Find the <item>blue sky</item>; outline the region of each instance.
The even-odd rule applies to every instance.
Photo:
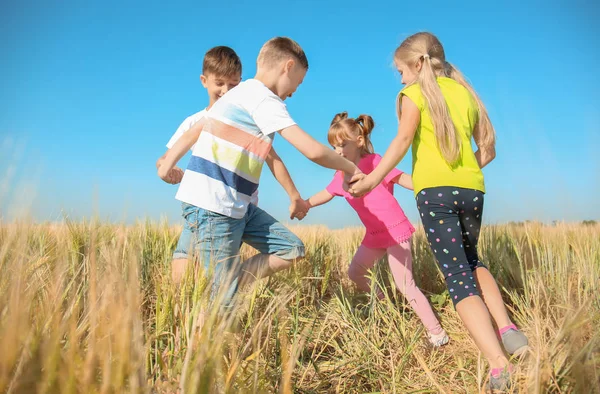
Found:
[[[287,102],[290,113],[299,125],[325,144],[327,127],[335,113],[345,110],[354,116],[364,112],[373,116],[377,125],[373,135],[375,150],[383,155],[397,128],[393,102],[401,86],[392,65],[392,53],[404,37],[423,29],[437,34],[445,47],[447,58],[466,74],[486,104],[498,134],[497,159],[484,171],[487,187],[485,218],[489,223],[516,220],[567,220],[600,219],[600,165],[600,77],[597,70],[600,59],[598,43],[600,8],[597,1],[483,2],[274,1],[166,2],[77,1],[47,2],[27,0],[0,4],[0,208],[4,217],[13,217],[27,210],[36,220],[54,220],[65,214],[75,219],[97,214],[110,220],[131,222],[138,218],[179,220],[180,206],[174,198],[176,187],[162,183],[155,174],[154,163],[182,119],[206,106],[207,96],[199,81],[203,54],[214,45],[229,45],[239,53],[244,65],[243,79],[254,76],[256,55],[264,41],[281,34],[296,39],[306,51],[311,68],[296,95]],[[280,137],[274,142],[302,194],[307,197],[325,187],[333,174],[305,159]],[[337,198],[326,208],[314,209],[304,222],[339,227],[360,223],[345,200]],[[260,204],[279,219],[286,219],[287,197],[265,166],[260,188]],[[399,188],[395,194],[411,220],[418,220],[412,193]],[[410,172],[410,154],[398,166]]]

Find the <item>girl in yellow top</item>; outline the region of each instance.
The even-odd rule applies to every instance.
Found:
[[[447,283],[451,298],[459,315],[479,348],[488,360],[491,368],[489,385],[494,389],[506,389],[510,383],[510,368],[494,330],[490,314],[498,327],[502,342],[509,354],[518,355],[527,350],[528,340],[510,320],[495,280],[478,258],[477,247],[483,209],[485,186],[481,169],[495,158],[495,133],[484,105],[460,72],[445,60],[444,50],[438,39],[430,33],[417,33],[404,41],[395,51],[395,64],[402,77],[402,84],[408,85],[398,94],[397,107],[400,122],[398,133],[379,164],[369,175],[355,176],[350,182],[349,192],[355,196],[360,196],[372,190],[402,159],[412,143],[413,183],[418,208],[429,243]],[[471,146],[472,137],[478,148],[475,153]]]

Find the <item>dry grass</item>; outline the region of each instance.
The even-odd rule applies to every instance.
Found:
[[[204,304],[205,280],[188,277],[182,288],[174,289],[169,278],[169,262],[179,231],[164,224],[144,223],[129,227],[93,222],[58,224],[0,223],[0,393],[49,393],[176,392],[182,384],[185,392],[295,392],[476,393],[485,384],[486,365],[454,312],[422,232],[417,234],[413,243],[416,281],[430,298],[453,342],[439,351],[429,348],[421,324],[393,288],[381,303],[368,295],[356,294],[346,274],[347,265],[361,238],[360,229],[330,231],[322,227],[296,227],[292,229],[307,243],[307,259],[289,271],[263,281],[242,293],[238,332],[227,332],[216,311],[207,311],[201,330],[194,330]],[[483,229],[480,251],[501,285],[513,318],[529,337],[532,351],[528,357],[518,363],[518,387],[522,393],[600,393],[600,226],[560,225],[552,227],[530,224],[523,226],[490,226]],[[375,280],[390,281],[382,263],[376,270]]]

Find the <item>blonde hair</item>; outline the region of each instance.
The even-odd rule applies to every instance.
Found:
[[[347,112],[343,112],[336,114],[331,123],[328,132],[328,141],[333,147],[340,141],[353,140],[360,136],[364,139],[364,144],[362,150],[362,154],[370,154],[374,153],[373,145],[370,139],[370,135],[375,125],[375,124],[371,116],[363,114],[358,116],[357,118],[349,118]]]
[[[225,46],[218,46],[207,51],[204,57],[202,71],[203,75],[212,74],[219,77],[233,77],[238,75],[241,76],[242,72],[242,64],[240,59],[236,53],[232,48]]]
[[[308,70],[308,60],[303,50],[298,43],[291,39],[286,37],[275,37],[266,42],[260,50],[257,60],[257,65],[264,67],[272,67],[284,60],[286,60],[291,57],[295,59],[304,69]]]
[[[444,97],[436,79],[439,75],[453,79],[467,89],[477,103],[479,113],[478,130],[478,143],[483,147],[495,147],[495,131],[492,125],[486,108],[473,88],[467,81],[461,72],[446,60],[443,46],[436,36],[427,32],[421,32],[408,37],[395,51],[395,59],[409,67],[413,67],[420,61],[422,65],[416,81],[419,85],[427,104],[432,120],[437,141],[440,150],[447,163],[451,165],[456,163],[460,156],[461,144]],[[401,116],[400,102],[398,102],[398,116]]]

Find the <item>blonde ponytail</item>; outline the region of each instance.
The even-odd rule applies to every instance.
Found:
[[[437,77],[444,76],[451,78],[462,85],[469,91],[476,102],[479,110],[478,133],[478,143],[483,147],[495,147],[495,132],[488,115],[486,108],[475,91],[458,70],[445,60],[445,53],[441,43],[432,33],[422,32],[408,37],[396,50],[395,59],[410,67],[414,67],[421,62],[421,68],[416,81],[419,85],[431,117],[439,150],[447,163],[452,166],[459,160],[461,153],[461,142],[451,117],[447,104],[437,81]],[[397,99],[397,113],[399,120],[401,116],[400,93]]]
[[[447,77],[451,78],[466,88],[470,93],[476,102],[478,107],[479,115],[478,125],[479,137],[478,143],[480,148],[495,148],[495,130],[492,124],[485,106],[474,89],[468,82],[462,73],[450,63],[446,61],[445,65],[445,69]]]
[[[428,105],[429,112],[431,117],[439,149],[446,162],[450,165],[455,164],[460,156],[460,140],[458,136],[446,102],[441,90],[437,82],[436,75],[434,68],[438,69],[440,60],[436,57],[431,57],[428,55],[423,57],[422,67],[417,80],[424,98]]]

